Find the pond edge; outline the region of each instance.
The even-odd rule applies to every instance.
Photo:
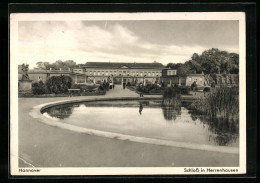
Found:
[[[169,146],[188,149],[206,151],[210,151],[222,153],[239,154],[239,148],[235,147],[217,146],[208,145],[173,141],[168,140],[156,139],[144,137],[140,137],[122,134],[97,130],[81,127],[52,120],[44,116],[42,112],[48,108],[58,105],[73,103],[87,102],[100,101],[104,101],[127,100],[154,100],[161,99],[161,97],[147,97],[143,98],[137,97],[114,97],[112,98],[102,98],[84,99],[70,100],[66,100],[55,102],[41,104],[33,107],[29,114],[34,118],[39,120],[39,121],[51,126],[55,126],[64,129],[80,133],[114,139],[117,140],[126,140],[134,142],[150,144],[155,145],[160,145]]]

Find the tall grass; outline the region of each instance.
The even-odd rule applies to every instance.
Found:
[[[163,94],[162,108],[165,120],[175,120],[177,116],[181,115],[181,107],[180,90],[177,88],[166,88]]]
[[[221,118],[219,117],[229,120],[229,119],[238,120],[239,118],[239,92],[238,87],[231,87],[233,88],[226,87],[222,87],[220,88],[216,88],[211,92],[204,98],[191,104],[191,109],[195,111],[199,114],[204,114],[208,116],[213,119],[216,118]]]
[[[178,88],[166,88],[163,94],[163,105],[179,105],[181,103],[180,96],[180,92]]]

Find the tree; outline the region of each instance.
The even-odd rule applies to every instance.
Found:
[[[182,63],[168,63],[166,67],[169,68],[173,69],[177,69],[182,66]]]
[[[37,67],[34,69],[48,70],[50,69],[51,65],[49,62],[43,62],[41,61],[36,63]]]
[[[75,61],[71,60],[61,61],[63,60],[57,60],[56,62],[51,64],[48,62],[37,62],[36,65],[37,65],[36,69],[49,70],[51,67],[54,70],[60,70],[58,69],[66,70],[70,68],[72,68],[76,66],[77,65]]]
[[[45,84],[41,81],[37,82],[39,83],[33,83],[32,86],[32,90],[33,94],[39,95],[44,94],[48,93],[47,92],[47,90]]]
[[[184,75],[192,73],[191,72],[191,70],[188,64],[185,64],[181,65],[181,66],[177,68],[177,74],[180,75]]]
[[[239,55],[235,53],[229,53],[226,51],[221,51],[217,48],[213,48],[208,50],[203,51],[200,55],[196,53],[192,54],[191,60],[185,62],[184,64],[180,63],[171,63],[167,64],[167,67],[174,69],[176,69],[178,74],[182,75],[185,74],[195,73],[199,73],[203,71],[206,74],[214,74],[225,73],[238,74],[239,72]]]
[[[53,76],[46,81],[46,85],[49,91],[52,93],[58,94],[59,93],[65,93],[70,89],[72,84],[72,80],[71,77],[67,76],[60,75],[62,76]]]
[[[191,73],[198,73],[202,71],[201,66],[198,62],[194,60],[191,60],[185,63],[185,64],[189,65],[186,67],[189,67]]]
[[[199,59],[199,55],[196,53],[194,53],[191,58],[193,59],[191,60],[198,61]]]
[[[239,72],[239,55],[235,53],[230,53],[229,55],[230,69],[230,73],[233,74],[238,74]]]
[[[193,54],[192,58],[197,59],[193,61],[196,61],[199,65],[200,63],[201,69],[202,71],[207,74],[229,73],[232,67],[235,69],[238,64],[238,54],[231,54],[225,51],[220,51],[220,50],[216,48],[212,48],[203,52],[201,55],[195,56]],[[230,59],[232,58],[233,60]],[[234,64],[231,63],[233,62]]]

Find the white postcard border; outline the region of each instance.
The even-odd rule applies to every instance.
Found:
[[[11,175],[166,175],[209,174],[242,174],[246,173],[246,41],[245,12],[191,12],[161,13],[157,13],[15,13],[10,15],[10,150],[10,159]],[[43,21],[45,20],[60,20],[64,21],[79,20],[239,20],[239,91],[240,127],[239,125],[240,133],[239,167],[144,167],[119,167],[115,168],[111,167],[91,168],[80,167],[76,168],[40,168],[36,167],[26,168],[19,168],[18,165],[19,158],[18,153],[18,77],[18,64],[17,60],[19,59],[18,42],[18,21]],[[219,170],[218,172],[207,172],[207,168]],[[192,168],[196,171],[188,172],[185,172],[185,168]],[[221,169],[232,170],[238,170],[234,172],[230,172],[220,171]],[[205,173],[202,169],[206,169]],[[197,173],[197,168],[200,170]]]

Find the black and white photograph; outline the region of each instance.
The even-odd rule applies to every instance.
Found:
[[[155,13],[14,13],[10,15],[10,110],[11,175],[150,175],[213,174],[246,174],[246,53],[245,14],[241,12],[203,12]]]

